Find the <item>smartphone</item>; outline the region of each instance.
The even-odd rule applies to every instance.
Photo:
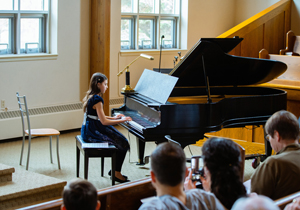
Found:
[[[200,176],[204,176],[203,163],[203,161],[202,156],[192,156],[191,161],[192,178],[192,181],[197,181],[201,182],[200,177]]]

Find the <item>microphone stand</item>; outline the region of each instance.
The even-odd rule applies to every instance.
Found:
[[[161,38],[160,53],[159,66],[159,72],[161,73],[160,67],[161,65],[161,60],[162,46],[162,40],[164,37],[164,35],[162,35]]]

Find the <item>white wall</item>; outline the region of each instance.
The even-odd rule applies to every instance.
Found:
[[[235,25],[237,25],[247,19],[262,11],[267,8],[281,0],[235,0],[236,2],[235,21]]]
[[[89,35],[89,1],[83,0],[64,0],[58,1],[58,16],[53,18],[58,20],[57,31],[57,59],[53,60],[35,60],[12,62],[3,62],[0,58],[0,100],[4,100],[9,110],[17,110],[17,102],[15,94],[17,90],[22,95],[26,95],[30,108],[37,107],[62,104],[66,104],[80,101],[81,88],[87,89],[89,49],[88,45]]]

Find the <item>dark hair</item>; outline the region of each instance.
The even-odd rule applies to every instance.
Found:
[[[100,83],[101,83],[108,79],[107,78],[104,74],[100,73],[94,73],[91,78],[90,82],[89,89],[86,94],[86,95],[83,100],[83,110],[85,113],[88,100],[94,95],[97,94],[99,94],[101,90],[98,88],[97,84]]]
[[[63,191],[63,203],[67,210],[95,210],[97,205],[97,191],[95,187],[89,182],[85,180],[81,180],[80,179],[72,181],[66,185]]]
[[[299,138],[299,134],[300,130],[299,129],[299,124],[297,119],[295,115],[287,111],[283,110],[282,110],[273,114],[267,121],[265,125],[265,129],[266,133],[274,137],[274,131],[276,130],[282,138],[284,140],[298,140]]]
[[[228,139],[222,138],[218,138],[214,137],[207,140],[204,144],[202,148],[202,154],[204,157],[204,163],[211,175],[211,192],[215,194],[215,195],[226,208],[230,209],[236,200],[241,197],[246,196],[246,190],[243,184],[240,176],[241,164],[241,159],[240,150],[236,144],[232,141]]]
[[[151,155],[151,169],[155,175],[158,181],[162,184],[170,186],[175,186],[183,182],[185,178],[186,164],[186,158],[183,150],[180,146],[170,143],[166,142],[158,145]]]

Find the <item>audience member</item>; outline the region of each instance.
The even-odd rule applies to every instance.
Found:
[[[233,206],[231,210],[280,210],[278,206],[274,203],[274,201],[269,198],[265,196],[259,195],[255,196],[253,196],[245,198],[241,198],[236,201]]]
[[[246,196],[246,190],[243,184],[240,176],[241,166],[241,159],[240,150],[238,146],[232,141],[228,139],[222,138],[214,138],[207,139],[202,148],[202,154],[204,162],[204,176],[201,177],[202,184],[205,191],[212,192],[227,209],[231,209],[231,208],[234,203],[238,198]],[[191,178],[192,174],[190,171],[189,177],[185,182],[185,189],[195,188],[195,183],[192,183]]]
[[[62,198],[63,196],[63,205],[61,206],[61,210],[99,210],[101,205],[100,206],[100,201],[97,200],[97,191],[95,187],[89,182],[85,180],[77,179],[72,181],[71,181],[64,187]]]
[[[251,191],[263,195],[267,196],[274,200],[278,199],[296,192],[300,190],[300,149],[298,141],[299,137],[299,124],[296,117],[291,113],[287,111],[278,111],[269,118],[265,126],[266,137],[270,142],[272,148],[277,154],[267,158],[256,170],[252,176],[251,181]]]
[[[211,193],[198,189],[189,190],[184,192],[183,188],[185,176],[188,174],[188,170],[186,166],[186,160],[185,155],[181,147],[177,145],[168,142],[159,144],[152,154],[151,157],[151,172],[150,170],[152,184],[156,190],[157,194],[156,198],[144,203],[139,209],[141,210],[148,209],[157,209],[162,210],[166,209],[179,210],[189,210],[216,209],[220,210],[225,209],[215,196]]]

